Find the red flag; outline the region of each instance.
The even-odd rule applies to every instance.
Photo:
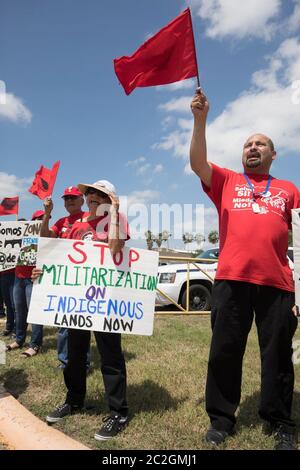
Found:
[[[115,72],[127,95],[128,95],[137,87],[143,87],[167,84],[193,77],[198,76],[198,71],[190,9],[188,8],[172,21],[147,41],[131,56],[124,56],[114,60],[114,64]]]
[[[18,214],[19,202],[19,198],[17,195],[16,197],[8,198],[4,198],[0,203],[0,215]]]
[[[28,191],[37,196],[42,200],[46,197],[52,195],[53,188],[55,183],[58,170],[61,161],[57,161],[53,166],[52,169],[45,168],[44,166],[41,166],[39,170],[35,173],[35,177],[30,188],[29,187]]]

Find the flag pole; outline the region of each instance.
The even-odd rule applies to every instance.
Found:
[[[192,17],[190,8],[188,8],[189,12],[190,19],[191,23],[191,27],[193,39],[194,54],[196,63],[197,73],[197,84],[198,88],[201,88],[199,75],[198,62],[197,57],[195,44],[195,40],[193,26]]]

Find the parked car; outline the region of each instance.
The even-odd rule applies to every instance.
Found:
[[[200,271],[196,266],[190,265],[190,271],[189,306],[189,310],[194,311],[203,311],[210,310],[211,306],[211,294],[214,276],[216,271],[219,252],[219,248],[214,248],[206,251],[194,259],[203,259],[199,265],[204,272]],[[159,267],[158,274],[158,283],[157,288],[173,300],[184,308],[187,308],[187,264],[183,262],[179,263],[169,264]],[[157,306],[161,306],[172,305],[169,299],[157,292],[156,303]],[[212,261],[205,261],[207,259]],[[205,273],[209,275],[208,277]]]
[[[197,259],[203,259],[199,265],[203,271],[207,273],[210,277],[208,277],[202,272],[192,265],[190,265],[189,311],[203,311],[210,310],[211,306],[211,294],[214,276],[216,272],[219,253],[219,248],[214,248],[206,251],[197,257]],[[187,266],[185,262],[178,264],[169,264],[159,267],[158,274],[158,283],[157,288],[173,300],[184,308],[187,308]],[[156,305],[161,307],[163,306],[172,305],[171,301],[159,293],[157,293],[156,300]],[[292,270],[294,269],[293,247],[289,247],[287,254],[289,264]],[[211,259],[211,262],[205,261],[205,259]]]

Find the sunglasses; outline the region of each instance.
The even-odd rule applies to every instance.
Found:
[[[86,196],[90,194],[97,194],[99,196],[104,197],[108,197],[107,194],[101,191],[91,187],[87,188],[87,189],[85,193],[85,197]]]

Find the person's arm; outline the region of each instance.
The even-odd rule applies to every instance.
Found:
[[[44,201],[44,209],[45,213],[43,217],[40,232],[40,237],[58,238],[55,232],[49,228],[49,222],[53,208],[53,203],[51,198],[47,197]]]
[[[194,118],[194,125],[192,138],[190,148],[190,164],[192,169],[199,177],[206,186],[210,189],[212,177],[212,166],[207,160],[207,154],[206,139],[205,135],[207,115],[209,110],[209,104],[207,98],[198,87],[191,104],[191,108]]]
[[[108,238],[108,242],[111,253],[114,255],[122,250],[125,244],[125,240],[120,238],[120,230],[119,207],[119,201],[117,197],[111,197],[112,203],[111,210],[111,214],[109,226]]]

